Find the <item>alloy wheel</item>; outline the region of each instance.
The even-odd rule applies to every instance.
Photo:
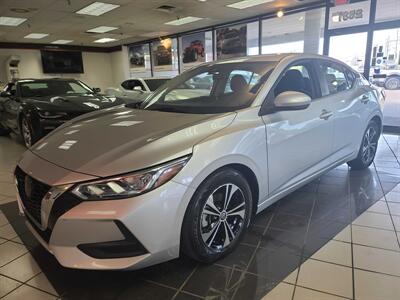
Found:
[[[23,118],[21,124],[22,130],[22,134],[24,142],[27,147],[30,147],[32,144],[32,135],[30,127],[28,122],[26,118]]]
[[[386,88],[390,90],[395,90],[400,88],[400,79],[396,78],[390,78],[386,81],[385,86]]]
[[[234,184],[229,183],[218,187],[208,198],[202,210],[201,215],[200,231],[203,242],[209,248],[220,253],[225,249],[234,241],[241,231],[245,222],[246,209],[244,193],[239,187]]]
[[[366,132],[363,139],[362,153],[362,157],[363,163],[368,164],[373,160],[376,152],[377,146],[377,133],[374,127],[369,127]]]

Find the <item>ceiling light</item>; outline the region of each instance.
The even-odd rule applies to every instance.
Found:
[[[32,39],[41,39],[49,35],[50,34],[42,33],[32,33],[27,35],[23,38]]]
[[[104,33],[114,30],[118,29],[118,27],[104,26],[101,26],[97,27],[87,30],[87,32],[94,33]]]
[[[67,44],[73,42],[73,40],[65,40],[62,39],[58,40],[51,42],[51,44]]]
[[[202,18],[189,16],[187,17],[186,17],[175,20],[168,22],[164,23],[167,25],[171,25],[178,26],[183,25],[189,23],[195,22],[204,19]]]
[[[227,7],[229,7],[237,9],[244,9],[255,6],[271,2],[275,1],[273,0],[243,0],[245,1],[241,1],[231,4],[227,5]]]
[[[106,43],[116,41],[116,39],[112,38],[100,38],[102,39],[95,40],[94,43]]]
[[[282,18],[284,16],[284,12],[281,10],[280,9],[277,13],[277,17],[280,18]]]
[[[119,5],[106,3],[100,2],[95,2],[87,6],[76,12],[78,14],[82,14],[95,16],[99,16],[110,11],[119,7],[121,6]]]
[[[28,19],[24,18],[20,18],[8,17],[1,16],[0,19],[0,25],[9,26],[17,26],[26,21]]]

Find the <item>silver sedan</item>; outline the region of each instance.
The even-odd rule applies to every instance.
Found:
[[[338,165],[348,163],[352,169],[367,169],[373,161],[382,129],[381,94],[358,73],[339,61],[322,56],[299,54],[246,57],[208,63],[190,70],[171,80],[148,99],[140,110],[125,105],[84,115],[65,124],[30,148],[20,160],[15,172],[21,213],[26,214],[28,226],[43,246],[51,252],[64,267],[85,269],[137,269],[178,257],[182,252],[199,261],[212,262],[230,253],[238,245],[253,217],[281,198]]]

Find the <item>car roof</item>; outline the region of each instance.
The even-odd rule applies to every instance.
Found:
[[[19,79],[15,82],[21,83],[22,82],[40,82],[57,81],[77,81],[77,79],[69,78],[39,78],[41,79],[33,78],[22,78],[24,79]]]

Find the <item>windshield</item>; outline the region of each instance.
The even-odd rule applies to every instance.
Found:
[[[154,91],[158,89],[158,88],[169,80],[170,79],[145,79],[145,81],[150,90],[150,91]]]
[[[42,97],[58,95],[73,94],[89,94],[94,92],[79,81],[67,80],[52,80],[46,81],[40,80],[42,81],[28,81],[19,83],[21,97]]]
[[[145,109],[153,110],[188,113],[202,113],[207,114],[228,112],[247,107],[252,103],[256,96],[262,85],[267,79],[277,62],[236,62],[234,63],[220,63],[202,66],[192,69],[173,79],[167,83],[146,101],[144,105]]]

